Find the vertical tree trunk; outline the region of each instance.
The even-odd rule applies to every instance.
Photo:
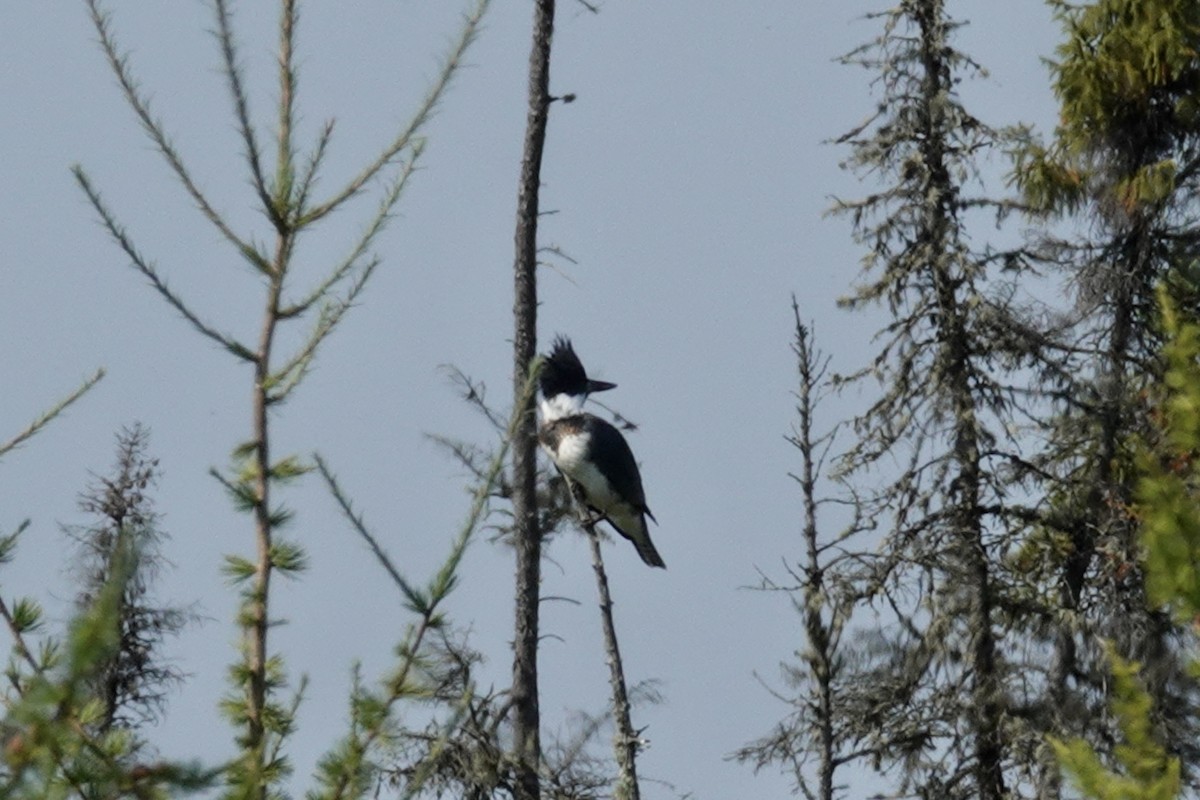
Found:
[[[513,678],[513,748],[518,771],[515,800],[534,800],[539,797],[540,752],[537,662],[541,538],[538,523],[536,493],[536,422],[533,399],[523,395],[528,373],[536,352],[537,285],[536,281],[540,175],[549,106],[549,65],[555,6],[554,0],[536,0],[529,77],[527,124],[519,189],[515,239],[514,285],[514,402],[523,409],[512,446],[514,534],[516,549],[516,607]]]
[[[796,477],[800,485],[804,511],[803,536],[805,548],[804,581],[804,620],[808,646],[804,657],[814,686],[808,699],[815,735],[815,751],[818,764],[816,800],[834,800],[834,773],[838,764],[838,741],[835,732],[835,709],[833,691],[835,663],[833,621],[827,624],[822,614],[829,591],[825,581],[819,534],[816,488],[817,472],[813,422],[817,387],[822,369],[820,358],[812,348],[811,333],[801,321],[799,305],[794,294],[792,302],[796,333],[793,347],[799,375],[797,402],[798,429],[789,441],[802,452],[802,473]]]
[[[1129,355],[1133,298],[1127,285],[1122,284],[1114,291],[1111,329],[1103,352],[1099,382],[1101,389],[1099,408],[1098,455],[1089,474],[1090,485],[1084,505],[1086,515],[1072,526],[1070,549],[1064,561],[1058,595],[1062,611],[1069,615],[1079,613],[1090,567],[1094,558],[1099,534],[1112,528],[1111,508],[1125,508],[1128,503],[1128,487],[1122,488],[1114,473],[1120,441],[1129,422],[1122,410],[1126,388],[1126,361]],[[1061,625],[1055,637],[1055,650],[1051,668],[1049,694],[1055,716],[1053,723],[1057,735],[1070,730],[1066,721],[1056,716],[1071,703],[1069,678],[1080,669],[1075,633],[1069,625]],[[1052,753],[1048,753],[1039,778],[1039,798],[1060,798],[1062,766]],[[1133,261],[1140,262],[1141,258],[1135,254]]]
[[[278,319],[283,277],[286,273],[290,244],[288,235],[281,231],[277,240],[276,253],[256,356],[253,398],[254,454],[256,470],[254,512],[256,527],[256,566],[251,619],[246,627],[248,684],[246,752],[254,761],[255,774],[264,775],[267,756],[265,746],[266,722],[265,718],[268,702],[268,635],[271,627],[268,603],[272,573],[272,547],[275,524],[272,518],[270,491],[271,482],[269,393],[272,349]],[[256,787],[256,796],[263,800],[269,795],[268,780],[262,779]]]
[[[957,189],[946,162],[946,121],[942,99],[950,87],[950,65],[945,55],[947,35],[945,12],[941,0],[926,0],[918,6],[918,19],[921,29],[921,59],[924,72],[922,107],[924,134],[921,147],[928,172],[927,216],[923,225],[929,245],[925,257],[937,296],[937,318],[933,322],[940,343],[938,360],[944,365],[944,385],[953,413],[953,448],[954,474],[948,497],[963,574],[970,582],[969,625],[971,641],[971,708],[969,713],[974,741],[974,770],[977,796],[985,800],[999,800],[1006,796],[1003,772],[1000,690],[993,623],[991,577],[980,498],[983,481],[976,402],[971,383],[971,344],[958,287],[962,282],[953,262],[952,230],[956,223]]]

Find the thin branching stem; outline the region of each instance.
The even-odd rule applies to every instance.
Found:
[[[319,454],[315,454],[314,459],[319,473],[326,482],[328,488],[343,514],[355,532],[362,537],[382,567],[397,586],[412,610],[419,611],[423,604],[419,592],[406,580],[387,554],[377,537],[371,533],[362,514],[354,509],[352,502],[339,483],[327,463]]]
[[[448,556],[425,592],[419,591],[402,575],[366,526],[361,514],[354,511],[352,504],[323,460],[317,457],[318,468],[343,513],[355,531],[362,537],[403,594],[409,607],[421,614],[400,649],[402,663],[387,682],[387,692],[383,698],[383,713],[379,714],[377,723],[363,730],[353,730],[344,751],[356,753],[356,762],[341,770],[332,785],[319,796],[320,800],[341,800],[361,794],[359,767],[369,750],[386,734],[388,715],[397,702],[409,693],[409,676],[421,664],[424,642],[430,630],[436,626],[441,604],[455,587],[458,568],[467,548],[484,519],[490,498],[501,478],[509,447],[519,424],[519,413],[513,413],[500,445],[489,464],[484,478],[476,488],[467,517],[452,543]],[[538,366],[535,362],[521,389],[531,399],[536,391]],[[415,775],[404,796],[413,796],[420,788],[423,777]]]
[[[0,457],[15,449],[35,435],[96,385],[105,376],[105,370],[100,368],[69,395],[41,414],[23,430],[6,442],[0,445]]]
[[[86,0],[102,48],[127,100],[146,132],[206,219],[255,266],[262,271],[268,268],[267,260],[257,249],[237,235],[200,189],[161,124],[152,114],[148,99],[140,91],[130,69],[127,56],[122,53],[112,34],[109,15],[100,9],[100,0]]]
[[[255,357],[249,348],[231,336],[218,331],[211,325],[205,322],[176,294],[169,287],[166,282],[158,273],[154,265],[142,256],[125,231],[119,224],[81,167],[76,166],[73,171],[77,181],[98,213],[105,228],[129,258],[132,265],[150,281],[152,287],[199,332],[217,343],[243,361],[253,362]]]
[[[461,34],[450,50],[437,77],[408,124],[379,155],[375,160],[362,170],[341,189],[326,201],[311,209],[306,210],[298,222],[298,226],[306,225],[322,218],[357,194],[404,150],[410,146],[432,116],[437,106],[461,64],[461,59],[477,34],[482,17],[491,0],[478,0],[472,11],[467,14]]]
[[[277,163],[273,209],[277,228],[282,231],[285,223],[284,211],[288,209],[302,210],[303,206],[294,204],[295,177],[293,133],[294,101],[296,90],[296,68],[293,60],[295,31],[298,11],[295,0],[283,0],[280,24],[279,59],[279,111],[277,137]]]
[[[235,38],[233,34],[228,0],[214,0],[218,26],[217,33],[223,60],[223,68],[227,78],[239,134],[246,149],[246,157],[255,191],[264,207],[273,212],[275,208],[263,173],[261,151],[251,120],[245,90],[237,55]],[[272,222],[277,225],[279,221],[272,216]]]
[[[315,304],[328,296],[329,292],[358,268],[363,269],[362,260],[369,251],[377,236],[386,226],[416,167],[417,162],[423,151],[423,146],[419,143],[410,150],[410,156],[388,188],[375,213],[366,226],[348,255],[339,265],[329,272],[326,278],[301,300],[280,309],[281,318],[291,318],[304,314]]]
[[[344,298],[328,301],[323,308],[312,333],[297,353],[275,372],[269,388],[269,403],[276,404],[283,402],[306,375],[318,348],[333,331],[355,302],[381,260],[376,256],[368,262],[356,277]]]
[[[312,190],[328,149],[335,125],[334,120],[329,120],[323,126],[316,143],[306,161],[304,166],[298,177],[294,204],[296,208],[302,210],[308,207]]]
[[[388,146],[327,202],[311,207],[308,202],[330,142],[334,123],[326,123],[312,152],[299,157],[294,148],[297,76],[294,52],[298,11],[297,0],[280,0],[275,176],[268,180],[234,40],[230,0],[215,0],[216,30],[226,81],[253,188],[275,233],[271,251],[238,235],[203,193],[151,109],[114,37],[100,0],[87,0],[100,44],[127,100],[145,131],[202,213],[266,279],[256,344],[252,348],[203,321],[180,296],[171,291],[152,263],[140,254],[80,167],[75,176],[111,236],[166,302],[176,309],[195,329],[253,367],[251,441],[235,449],[236,474],[217,476],[238,506],[254,518],[255,557],[230,556],[226,563],[234,579],[243,585],[243,603],[238,617],[243,633],[243,658],[235,668],[238,695],[226,706],[243,732],[238,742],[243,754],[230,765],[231,781],[240,785],[245,797],[266,800],[287,765],[281,744],[292,728],[294,712],[272,698],[283,681],[282,660],[269,652],[271,582],[275,570],[286,574],[303,568],[304,551],[277,536],[290,512],[273,500],[273,486],[307,470],[292,457],[273,463],[274,443],[270,423],[270,409],[286,400],[307,375],[317,351],[355,303],[381,259],[369,252],[391,218],[423,145],[418,137],[448,86],[476,32],[489,0],[477,0],[423,102]],[[336,209],[395,166],[380,203],[345,260],[333,266],[299,302],[288,303],[290,267],[299,232]],[[282,322],[314,315],[312,331],[293,354],[277,363],[276,347]],[[350,284],[341,297],[332,292],[344,282]],[[461,556],[461,548],[451,560],[451,572]],[[399,164],[405,149],[410,156]],[[297,159],[303,164],[297,176]]]
[[[613,608],[598,535],[595,529],[596,521],[590,520],[583,525],[588,537],[596,579],[607,663],[609,667],[611,696],[614,725],[613,745],[618,771],[618,781],[613,795],[615,800],[640,800],[640,788],[637,776],[636,760],[643,741],[632,725],[630,701],[612,613]]]

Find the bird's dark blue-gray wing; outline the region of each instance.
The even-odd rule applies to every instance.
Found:
[[[634,507],[641,511],[648,513],[640,474],[635,457],[625,438],[615,426],[599,418],[590,417],[590,443],[594,456],[594,462],[619,496],[628,499]],[[606,469],[606,465],[611,465],[612,469]]]

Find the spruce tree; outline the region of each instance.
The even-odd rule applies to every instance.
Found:
[[[1004,344],[1011,336],[1009,312],[993,297],[989,254],[973,249],[966,229],[970,210],[1005,207],[979,193],[978,160],[1003,137],[967,111],[956,92],[957,83],[977,70],[975,62],[951,43],[957,23],[948,16],[942,0],[913,0],[876,16],[884,25],[882,35],[844,58],[877,71],[878,113],[841,139],[853,149],[847,166],[880,182],[881,188],[862,200],[838,202],[835,211],[852,217],[856,239],[866,248],[864,276],[844,305],[853,310],[882,305],[888,316],[877,337],[879,352],[857,381],[879,380],[880,396],[854,423],[858,441],[844,457],[843,470],[863,488],[861,514],[879,524],[882,544],[841,571],[851,600],[877,620],[859,623],[862,634],[848,660],[840,712],[857,745],[902,795],[993,800],[1008,796],[1008,767],[1014,755],[1005,722],[1010,700],[1005,642],[1007,613],[1002,555],[1009,539],[1004,464],[1013,447],[1008,438],[1013,391],[1004,381]]]
[[[1051,69],[1061,120],[1048,144],[1031,143],[1022,151],[1014,175],[1031,208],[1052,224],[1037,243],[1037,257],[1055,268],[1053,276],[1072,288],[1072,303],[1046,356],[1058,365],[1043,374],[1042,393],[1052,400],[1044,433],[1047,447],[1034,461],[1046,512],[1028,535],[1026,555],[1036,552],[1038,578],[1054,595],[1041,630],[1053,653],[1047,667],[1046,725],[1059,736],[1081,736],[1111,758],[1119,724],[1109,713],[1109,662],[1102,642],[1111,641],[1119,657],[1147,664],[1146,685],[1170,748],[1193,766],[1197,760],[1194,689],[1178,656],[1177,639],[1186,632],[1148,605],[1132,507],[1136,475],[1133,443],[1153,432],[1146,397],[1163,377],[1155,287],[1163,283],[1176,295],[1194,302],[1197,230],[1196,173],[1200,159],[1200,6],[1179,0],[1104,0],[1080,6],[1055,0],[1052,4],[1066,34]],[[1043,796],[1059,796],[1056,763],[1046,763],[1041,780]]]
[[[1200,391],[1200,324],[1180,313],[1175,303],[1160,289],[1160,303],[1164,318],[1163,384],[1152,393],[1153,437],[1138,443],[1135,506],[1149,598],[1152,605],[1174,615],[1181,622],[1193,622],[1200,613],[1200,475],[1196,457],[1200,450],[1200,419],[1196,416]],[[1100,752],[1082,737],[1054,742],[1061,762],[1085,797],[1098,799],[1125,798],[1172,800],[1180,795],[1182,788],[1180,757],[1171,755],[1162,734],[1161,715],[1143,677],[1148,665],[1125,660],[1108,648],[1114,687],[1110,705],[1120,731],[1119,743],[1111,754]],[[1195,671],[1197,652],[1189,653]]]
[[[73,568],[80,587],[75,603],[80,614],[88,612],[121,570],[125,570],[118,609],[118,645],[96,676],[94,690],[104,710],[96,726],[101,733],[115,726],[136,730],[161,718],[169,690],[183,681],[183,672],[166,658],[162,648],[168,638],[178,635],[193,616],[185,607],[166,605],[155,598],[154,585],[164,567],[169,566],[160,549],[165,536],[150,493],[161,475],[157,460],[148,456],[149,431],[138,423],[117,433],[117,457],[111,477],[97,477],[79,498],[79,509],[94,519],[88,524],[65,526],[64,531],[78,545]]]

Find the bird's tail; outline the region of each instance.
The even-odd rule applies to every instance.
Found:
[[[666,565],[647,534],[641,541],[637,540],[632,540],[638,553],[641,558],[648,566],[666,569]]]
[[[652,542],[648,530],[643,513],[632,515],[609,516],[608,521],[622,536],[632,542],[644,563],[651,567],[666,568],[665,563]]]

